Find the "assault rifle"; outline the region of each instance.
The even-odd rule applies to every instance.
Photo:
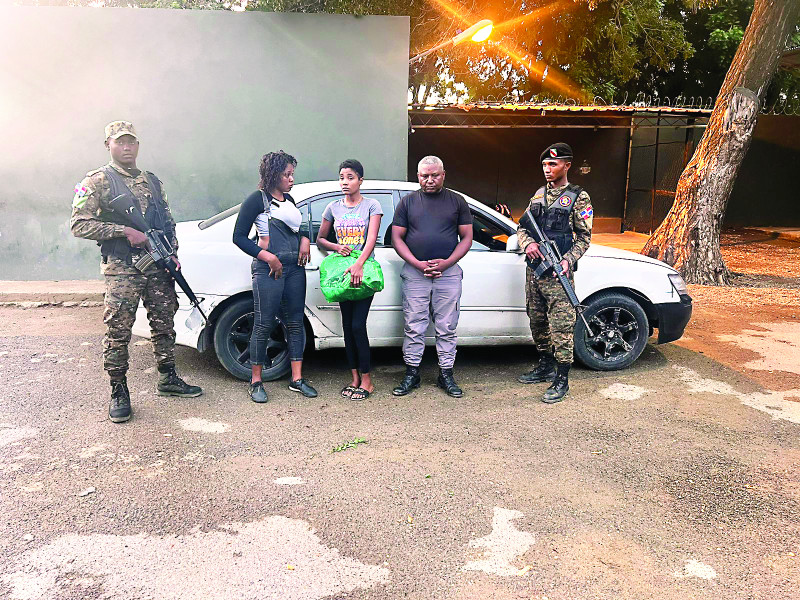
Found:
[[[207,323],[207,318],[201,308],[199,301],[173,259],[175,252],[171,244],[161,231],[153,229],[147,223],[138,206],[134,204],[130,197],[124,194],[116,197],[109,202],[111,209],[126,220],[131,227],[145,234],[147,238],[147,252],[135,262],[135,267],[141,271],[154,264],[166,269],[188,297],[192,306],[202,315],[203,320]],[[192,318],[191,315],[187,320],[187,325]]]
[[[536,279],[540,279],[544,273],[552,268],[566,294],[569,301],[574,308],[584,324],[588,335],[592,336],[592,331],[583,314],[584,308],[580,303],[575,291],[567,276],[561,272],[561,266],[562,256],[558,248],[546,235],[539,226],[529,208],[520,220],[520,224],[535,237],[542,255],[539,265],[532,269]]]

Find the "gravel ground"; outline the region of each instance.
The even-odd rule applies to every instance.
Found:
[[[800,328],[798,322],[796,245],[726,235],[723,251],[732,270],[747,272],[746,285],[724,288],[691,287],[696,309],[683,341],[649,347],[633,367],[617,374],[574,369],[568,400],[550,407],[537,401],[542,387],[518,385],[514,379],[533,359],[526,347],[460,350],[457,375],[467,395],[456,401],[435,388],[432,351],[425,356],[423,388],[401,400],[387,392],[401,373],[397,349],[375,352],[377,393],[361,404],[337,396],[344,381],[344,353],[337,350],[310,353],[306,372],[322,393],[317,400],[300,399],[280,382],[268,384],[272,402],[260,407],[246,400],[246,386],[232,379],[211,356],[180,347],[177,360],[186,379],[204,385],[204,397],[183,400],[157,397],[149,341],[132,344],[131,386],[135,414],[129,423],[114,426],[106,418],[108,387],[100,368],[101,312],[100,308],[0,308],[0,597],[18,599],[364,599],[675,599],[796,600],[800,584]]]

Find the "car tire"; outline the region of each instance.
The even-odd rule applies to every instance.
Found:
[[[582,312],[592,331],[587,334],[586,325],[579,317],[575,328],[575,356],[582,364],[593,370],[608,371],[623,369],[634,363],[642,353],[647,343],[649,329],[649,325],[645,310],[634,300],[623,294],[610,292],[597,295]]]
[[[250,296],[238,300],[229,305],[220,316],[216,323],[214,334],[214,347],[218,360],[226,370],[239,379],[249,381],[251,377],[251,367],[249,351],[249,342],[254,320],[253,300]],[[284,324],[276,317],[275,326],[270,335],[267,351],[267,359],[272,361],[272,365],[265,365],[262,371],[262,381],[271,381],[285,376],[290,371],[290,365],[287,341],[287,332]]]

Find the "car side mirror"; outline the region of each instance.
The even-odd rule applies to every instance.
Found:
[[[514,234],[509,236],[506,244],[506,252],[520,252],[521,250],[519,245],[518,234]]]

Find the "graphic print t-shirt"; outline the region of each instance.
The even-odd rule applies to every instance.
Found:
[[[336,199],[325,208],[322,217],[325,220],[331,221],[339,244],[349,246],[355,250],[363,250],[367,238],[370,216],[375,215],[383,215],[383,210],[378,200],[364,197],[356,207],[347,207],[344,202],[344,198]],[[374,251],[370,257],[374,259]]]

